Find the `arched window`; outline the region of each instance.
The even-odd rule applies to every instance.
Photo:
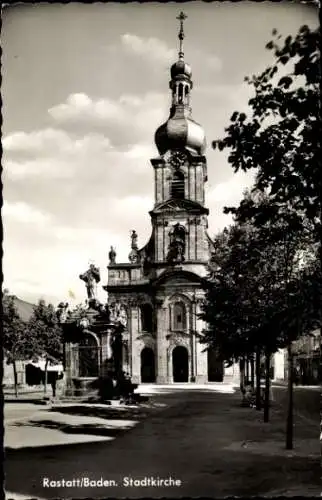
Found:
[[[176,198],[184,198],[185,193],[184,184],[185,184],[184,180],[184,176],[183,172],[179,171],[175,171],[173,175],[171,186],[171,197]]]
[[[172,326],[174,331],[182,331],[186,329],[186,310],[185,305],[181,302],[176,302],[173,304],[172,315]]]
[[[152,306],[149,304],[144,304],[140,306],[141,318],[141,327],[142,331],[151,332],[153,327],[153,321]]]
[[[188,104],[189,100],[189,89],[188,85],[185,85],[184,90],[185,100],[185,104]]]
[[[179,98],[178,101],[180,105],[183,101],[183,85],[181,82],[179,85],[179,94],[178,96]]]

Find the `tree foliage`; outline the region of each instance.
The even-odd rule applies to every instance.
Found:
[[[209,325],[202,341],[217,348],[225,361],[232,361],[252,353],[257,350],[273,353],[279,348],[284,347],[301,335],[307,333],[319,323],[319,287],[317,277],[318,270],[316,253],[313,246],[308,245],[309,234],[304,231],[295,233],[284,233],[282,219],[276,229],[276,239],[272,238],[268,223],[260,228],[248,223],[236,223],[215,238],[215,250],[213,260],[214,268],[210,279],[211,285],[208,290],[201,317]]]
[[[20,317],[15,304],[15,297],[11,295],[5,290],[3,295],[2,304],[2,318],[3,344],[4,352],[8,363],[19,360],[25,360],[32,354],[34,345],[26,324]]]
[[[15,297],[6,290],[4,290],[2,301],[2,320],[3,348],[5,359],[8,364],[12,364],[14,377],[14,383],[16,396],[18,396],[18,386],[17,361],[22,361],[31,357],[34,350],[34,339],[29,335],[29,331],[27,325],[20,317],[15,304]]]
[[[230,152],[228,160],[235,171],[257,169],[254,190],[268,193],[270,198],[269,206],[254,206],[251,200],[243,201],[238,209],[227,208],[240,218],[247,219],[249,215],[254,216],[259,226],[263,219],[278,220],[280,205],[289,207],[290,223],[300,224],[304,220],[313,221],[316,239],[321,239],[321,162],[320,145],[321,135],[320,90],[321,73],[320,69],[319,30],[312,30],[307,26],[303,26],[295,37],[287,36],[280,46],[281,35],[273,30],[274,39],[267,44],[267,49],[272,51],[276,61],[258,76],[246,77],[246,81],[253,87],[254,95],[249,101],[249,115],[236,111],[231,115],[230,125],[225,129],[226,136],[213,142],[213,147],[221,150],[228,148]]]
[[[52,360],[56,362],[62,358],[63,352],[63,335],[61,326],[60,326],[57,314],[52,304],[48,304],[43,300],[39,300],[38,304],[34,308],[33,313],[28,323],[28,327],[30,334],[34,339],[35,348],[34,349],[34,355],[43,356],[47,359]]]

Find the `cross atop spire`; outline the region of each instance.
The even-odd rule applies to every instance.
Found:
[[[180,44],[179,47],[179,59],[183,59],[184,55],[183,50],[183,42],[184,36],[183,23],[187,16],[184,12],[181,11],[177,18],[180,22],[180,30],[178,36]]]

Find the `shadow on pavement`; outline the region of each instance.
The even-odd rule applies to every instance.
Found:
[[[49,409],[49,412],[57,412],[61,414],[71,415],[78,416],[85,416],[105,419],[110,420],[114,419],[119,420],[125,419],[125,420],[142,418],[146,416],[145,408],[137,407],[130,407],[132,408],[122,407],[115,409],[113,407],[107,406],[105,408],[93,406],[88,406],[77,405],[73,406],[59,406]]]
[[[93,424],[73,425],[50,420],[32,421],[33,420],[25,422],[17,422],[13,425],[16,427],[24,427],[29,426],[43,428],[60,431],[65,433],[72,434],[83,434],[93,435],[114,437],[127,430],[133,426],[117,427],[108,427],[105,425]]]

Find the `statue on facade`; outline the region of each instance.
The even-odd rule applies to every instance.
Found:
[[[132,230],[131,237],[131,248],[137,250],[138,248],[138,236],[135,230]]]
[[[88,270],[84,273],[80,275],[79,276],[80,279],[84,281],[86,285],[87,295],[88,299],[91,300],[95,299],[95,284],[99,283],[100,279],[100,270],[94,264],[90,264],[90,266]]]
[[[167,258],[169,262],[176,263],[182,263],[185,259],[185,228],[178,223],[177,223],[169,233],[170,241],[168,254]]]
[[[111,304],[109,308],[110,312],[110,321],[116,324],[125,328],[127,324],[127,314],[125,306],[118,302],[114,302],[116,303]]]
[[[109,264],[115,264],[116,260],[116,252],[113,246],[111,246],[110,249],[108,256],[109,258]]]
[[[137,263],[139,262],[138,245],[138,236],[135,230],[132,230],[131,235],[131,251],[129,255],[129,261],[132,263]]]

